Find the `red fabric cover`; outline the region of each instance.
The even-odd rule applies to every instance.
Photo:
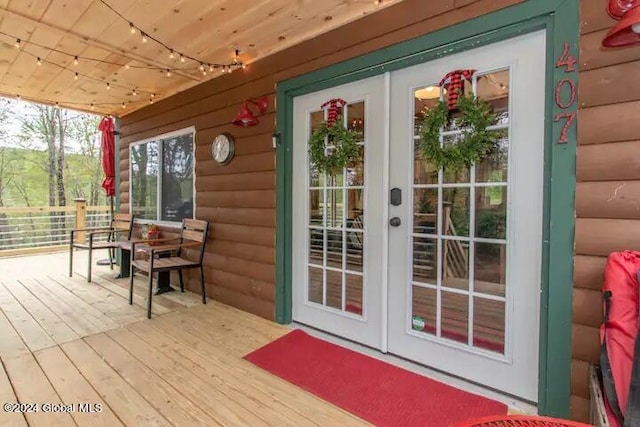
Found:
[[[640,267],[640,251],[623,251],[610,254],[605,267],[603,293],[611,290],[610,308],[608,320],[600,327],[600,341],[604,342],[604,332],[606,327],[607,350],[621,413],[625,415],[632,371],[635,339],[638,331],[638,320],[639,306],[637,273]]]
[[[105,190],[107,196],[111,197],[115,195],[115,151],[114,134],[115,126],[112,117],[104,117],[101,121],[98,128],[102,133],[101,141],[102,159],[102,164],[105,177],[102,183],[102,186]]]

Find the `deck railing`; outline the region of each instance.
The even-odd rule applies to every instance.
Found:
[[[0,257],[22,254],[42,252],[65,248],[69,245],[70,231],[74,228],[89,228],[110,226],[110,206],[87,206],[85,199],[75,199],[73,205],[67,206],[8,207],[0,207]],[[85,237],[79,234],[79,240]]]

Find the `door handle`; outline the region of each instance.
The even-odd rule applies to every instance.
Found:
[[[402,201],[402,192],[400,188],[392,188],[390,192],[390,204],[394,206],[398,206],[401,205]]]
[[[392,217],[389,222],[391,226],[396,227],[400,226],[401,222],[401,219],[398,217]]]

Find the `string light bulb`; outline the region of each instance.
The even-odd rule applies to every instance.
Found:
[[[130,32],[131,34],[135,34],[136,33],[136,29],[132,22],[129,23],[130,28]]]
[[[109,90],[111,89],[110,83],[108,81],[106,84],[106,89]]]
[[[184,55],[181,54],[180,57],[180,62],[184,63],[185,62],[185,58]]]
[[[79,75],[78,72],[76,72],[74,78],[74,80],[78,80]]]
[[[141,33],[142,37],[141,39],[142,43],[146,43],[147,42],[147,38],[145,33]]]
[[[171,76],[171,73],[169,69],[167,69],[166,72],[166,76],[169,77]]]
[[[204,65],[202,62],[199,67],[200,72],[201,71],[204,71],[205,70]]]
[[[155,98],[156,94],[154,93],[153,92],[150,96],[152,99]]]
[[[170,59],[174,59],[175,57],[174,51],[172,48],[170,51],[169,57]]]
[[[75,56],[74,59],[73,63],[74,65],[78,65],[79,61],[78,56]]]
[[[130,69],[130,65],[129,64],[125,64],[125,69]]]
[[[151,104],[155,103],[154,102],[153,97],[154,96],[150,97],[149,102]]]
[[[20,94],[16,94],[16,99],[19,99],[17,100],[21,99],[21,98]]]
[[[135,88],[132,90],[132,96],[137,96],[137,92]]]
[[[209,72],[213,73],[214,69],[213,65],[211,64],[209,64]]]
[[[121,108],[126,109],[126,105],[123,101],[122,106],[123,107]]]
[[[95,110],[95,106],[92,102],[91,104],[90,107],[91,105],[91,110]]]
[[[17,40],[16,38],[15,47],[18,49],[20,49],[21,45],[21,39],[18,38]]]
[[[237,64],[239,61],[239,51],[237,48],[235,51],[235,55],[233,60],[234,64]]]
[[[42,65],[42,61],[40,57],[37,57],[37,65],[40,66]]]

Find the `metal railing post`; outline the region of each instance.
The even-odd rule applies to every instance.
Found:
[[[75,229],[82,229],[86,228],[86,199],[82,198],[74,198],[75,206]],[[77,243],[85,243],[86,235],[84,231],[82,231],[77,233]]]

